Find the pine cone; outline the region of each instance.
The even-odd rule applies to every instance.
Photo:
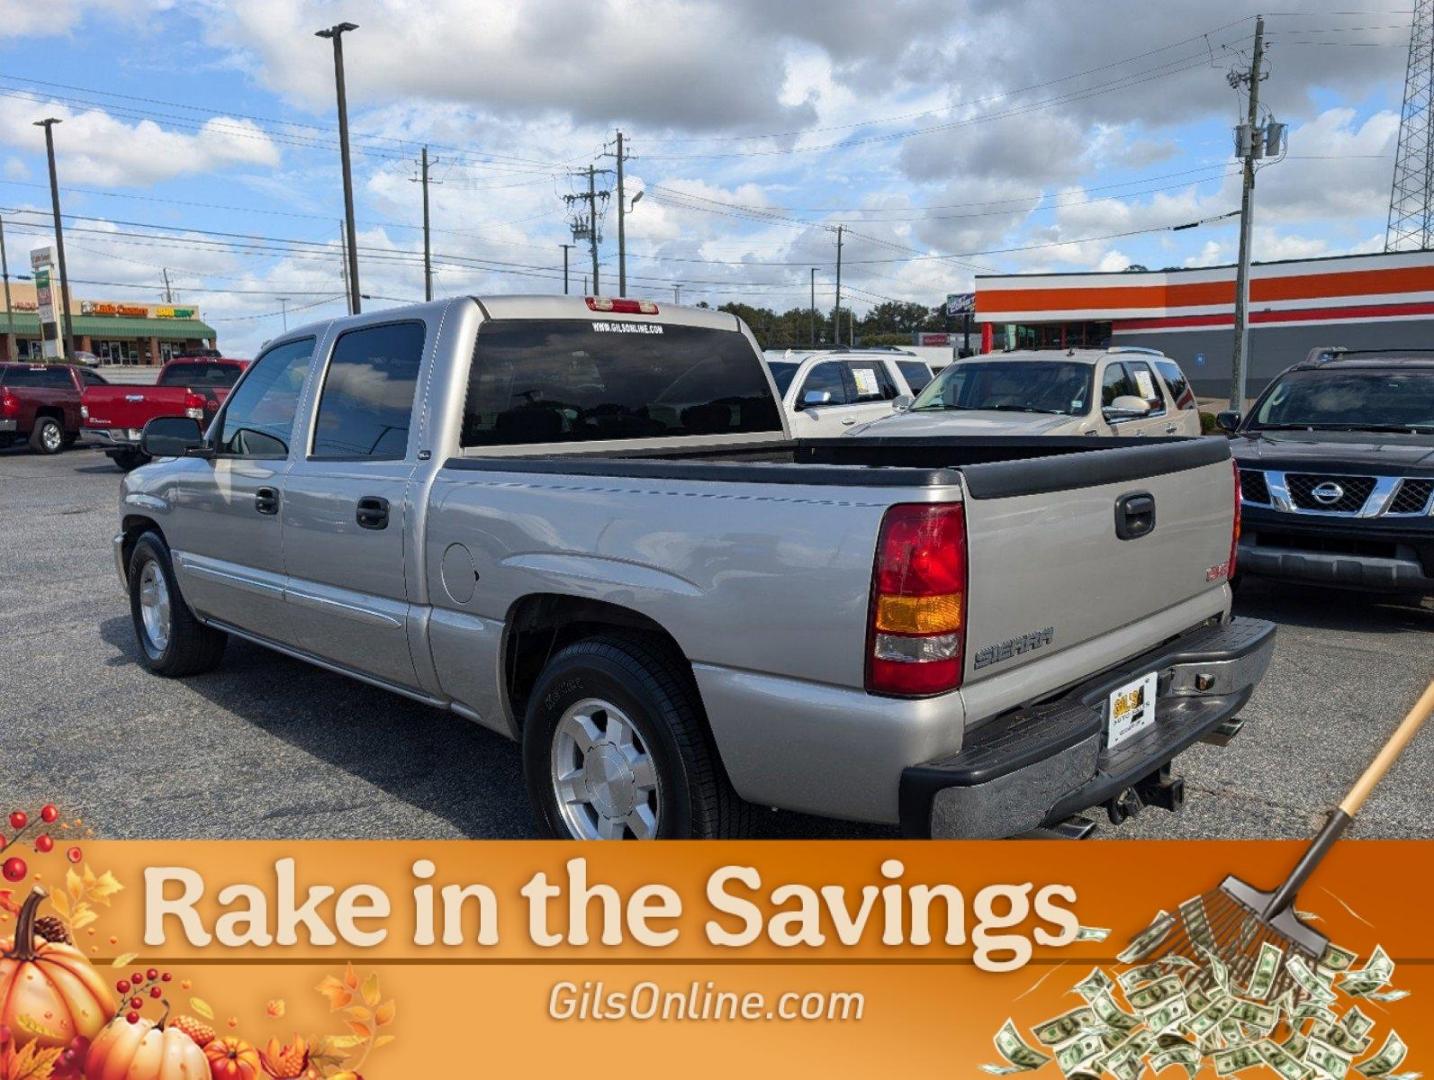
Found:
[[[72,940],[70,934],[62,921],[56,916],[45,916],[36,919],[34,925],[34,932],[50,943],[71,944]]]

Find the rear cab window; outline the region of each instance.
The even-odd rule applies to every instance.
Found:
[[[228,364],[196,362],[192,363],[172,363],[166,366],[156,385],[167,386],[229,388],[236,382],[243,369],[237,364]]]
[[[480,326],[469,376],[461,443],[466,448],[633,439],[705,436],[782,431],[782,421],[763,360],[743,335],[734,331],[649,322],[600,322],[570,319],[495,319]],[[611,326],[643,328],[612,333]]]
[[[67,368],[51,366],[12,366],[3,370],[0,380],[5,385],[11,387],[30,387],[48,389],[74,390],[75,386],[72,375]]]

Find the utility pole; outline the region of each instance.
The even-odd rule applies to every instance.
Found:
[[[33,124],[45,128],[45,133],[59,274],[60,278],[62,313],[61,325],[65,357],[70,358],[73,354],[73,340],[70,301],[56,166],[53,137],[53,126],[63,121],[56,118],[46,118]]]
[[[281,311],[283,322],[283,331],[287,332],[287,303],[288,297],[277,297],[281,304]]]
[[[8,260],[5,244],[3,222],[3,216],[0,216],[0,276],[3,276],[7,326],[5,356],[8,361],[17,360],[17,345],[14,327],[13,308],[8,270]]]
[[[1264,52],[1264,16],[1257,16],[1253,56],[1249,75],[1232,71],[1230,78],[1233,87],[1246,82],[1249,88],[1247,122],[1240,141],[1240,149],[1244,156],[1238,266],[1236,285],[1231,382],[1229,405],[1231,410],[1243,412],[1249,360],[1249,337],[1248,316],[1253,204],[1256,159],[1263,152],[1263,132],[1258,128],[1259,86],[1265,75],[1262,71]]]
[[[572,175],[586,178],[586,190],[563,196],[564,202],[571,208],[585,203],[585,210],[574,210],[570,223],[573,240],[587,239],[590,248],[592,276],[592,295],[600,295],[598,250],[601,239],[600,221],[612,191],[596,189],[596,176],[612,171],[589,165],[586,169]]]
[[[162,267],[162,274],[164,282],[164,297],[166,304],[172,304],[174,300],[173,293],[168,272],[167,267]]]
[[[844,225],[838,225],[837,230],[836,249],[837,249],[835,290],[836,296],[833,321],[834,344],[841,345],[840,328],[841,268],[843,237]]]
[[[559,245],[563,250],[563,267],[564,295],[569,295],[569,260],[570,250],[576,245],[572,244],[564,243]]]
[[[316,32],[316,36],[331,39],[333,44],[339,133],[345,210],[346,246],[346,276],[351,315],[361,312],[361,300],[356,251],[356,235],[352,178],[351,170],[342,43],[342,33],[358,29],[357,24],[344,22]]]
[[[816,325],[817,319],[815,295],[815,281],[816,267],[810,269],[811,289],[811,295],[810,312],[811,316],[810,343],[814,348],[817,342],[817,332]]]
[[[431,162],[428,153],[428,147],[424,146],[421,152],[419,181],[422,188],[422,209],[424,261],[425,300],[431,301],[433,297],[432,279],[430,212],[429,191]]]
[[[627,210],[625,199],[624,172],[625,155],[623,134],[619,129],[616,133],[616,180],[618,204],[618,241],[619,295],[626,296],[627,292],[626,278],[625,247],[625,218]]]
[[[349,298],[350,314],[355,313],[354,306],[355,302],[349,270],[349,252],[347,240],[344,229],[341,222],[340,235],[341,257],[341,267],[345,292]]]
[[[589,293],[588,282],[589,284],[589,279],[587,275],[584,275],[583,282],[583,290],[585,296]]]
[[[674,303],[680,306],[681,300],[680,296],[682,287],[683,287],[681,283],[674,283]]]

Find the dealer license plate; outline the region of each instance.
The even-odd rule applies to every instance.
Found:
[[[1157,673],[1152,672],[1120,687],[1110,694],[1107,727],[1107,746],[1113,748],[1127,741],[1154,722],[1156,710]]]

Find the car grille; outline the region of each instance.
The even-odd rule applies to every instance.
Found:
[[[1331,512],[1356,513],[1363,507],[1375,485],[1376,479],[1371,476],[1358,476],[1287,473],[1286,478],[1287,486],[1293,503],[1296,509]],[[1314,489],[1325,483],[1336,483],[1343,491],[1342,497],[1331,503],[1324,503],[1313,496]]]
[[[1403,480],[1387,512],[1394,514],[1419,514],[1424,512],[1434,494],[1434,479],[1407,478]]]
[[[1242,501],[1252,503],[1267,504],[1271,501],[1264,473],[1258,470],[1242,469],[1240,473],[1241,495]]]

